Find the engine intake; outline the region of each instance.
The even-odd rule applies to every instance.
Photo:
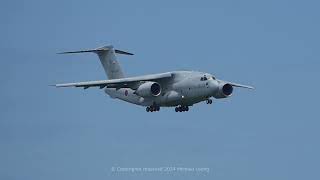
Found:
[[[225,96],[229,96],[232,95],[233,90],[233,86],[229,84],[224,84],[222,87],[222,92]]]
[[[153,96],[155,97],[160,95],[161,93],[161,89],[162,89],[160,84],[156,82],[146,82],[142,84],[141,84],[135,92],[138,95],[144,97],[149,97]]]
[[[233,92],[233,86],[231,84],[225,83],[220,83],[219,85],[219,89],[215,97],[218,98],[225,98],[231,96]]]

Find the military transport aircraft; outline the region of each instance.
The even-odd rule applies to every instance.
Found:
[[[233,92],[233,87],[237,87],[253,89],[253,87],[220,80],[208,73],[189,71],[177,71],[133,77],[125,77],[119,63],[116,58],[115,54],[134,55],[131,53],[116,49],[112,46],[104,46],[99,48],[86,50],[65,52],[59,53],[57,54],[85,53],[90,52],[97,54],[108,78],[108,80],[104,80],[59,84],[53,85],[57,87],[81,87],[85,89],[92,87],[98,87],[111,97],[119,99],[127,102],[146,107],[146,112],[155,112],[160,110],[160,107],[175,107],[175,112],[184,112],[189,110],[189,107],[197,103],[204,101],[208,104],[212,104],[212,97],[217,99],[230,97]]]

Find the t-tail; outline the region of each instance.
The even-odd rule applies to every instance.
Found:
[[[74,51],[65,52],[59,53],[57,54],[64,54],[83,53],[92,52],[97,54],[104,69],[106,74],[109,79],[115,79],[124,78],[124,75],[120,65],[119,62],[118,62],[115,54],[134,55],[131,53],[116,49],[114,49],[114,47],[110,45],[111,46],[104,46],[99,48],[86,50]]]

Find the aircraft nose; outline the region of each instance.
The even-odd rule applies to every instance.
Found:
[[[219,88],[219,83],[215,80],[210,80],[208,83],[208,85],[214,95],[218,90]]]

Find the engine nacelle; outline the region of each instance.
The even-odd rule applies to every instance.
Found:
[[[216,92],[215,98],[225,98],[231,96],[233,92],[233,86],[231,84],[225,83],[221,83],[221,81],[219,84],[219,88],[217,94]]]
[[[153,96],[155,97],[160,95],[161,93],[161,87],[159,83],[155,82],[146,82],[142,84],[141,84],[135,92],[138,95],[142,97],[149,97]]]

